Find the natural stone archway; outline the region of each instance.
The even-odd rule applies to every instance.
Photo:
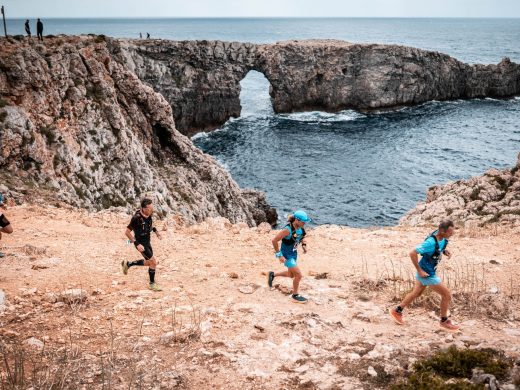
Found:
[[[270,94],[271,86],[269,81],[263,73],[251,69],[240,82],[240,97],[241,111],[240,116],[251,114],[271,114],[273,110]]]
[[[520,94],[520,65],[505,59],[497,65],[468,65],[444,54],[396,45],[360,44],[329,40],[292,41],[263,45],[234,42],[206,41],[187,41],[179,42],[158,40],[152,41],[108,40],[112,54],[168,100],[172,108],[177,128],[187,135],[220,126],[231,117],[240,115],[239,83],[251,69],[264,74],[271,83],[271,95],[274,110],[278,113],[311,110],[337,111],[347,108],[362,110],[385,109],[418,104],[431,100],[461,99],[480,97],[506,97]]]

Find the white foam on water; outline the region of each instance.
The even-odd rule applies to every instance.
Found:
[[[320,111],[316,111],[302,112],[286,114],[278,114],[282,118],[302,122],[342,122],[354,120],[365,117],[365,115],[352,110],[346,110],[335,113],[332,113]]]
[[[209,133],[205,132],[199,132],[192,136],[191,139],[193,141],[200,139],[205,139],[209,137]]]

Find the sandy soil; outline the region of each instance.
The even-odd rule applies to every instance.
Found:
[[[83,211],[25,205],[11,208],[6,213],[16,232],[2,238],[1,245],[8,256],[0,260],[0,289],[5,292],[4,308],[0,318],[0,341],[10,348],[18,342],[35,353],[44,347],[45,364],[67,352],[68,361],[59,363],[68,370],[63,375],[73,388],[170,388],[177,386],[188,388],[375,388],[387,386],[396,376],[402,375],[414,360],[435,349],[451,345],[476,347],[489,346],[502,350],[516,359],[520,358],[520,260],[520,234],[507,229],[459,230],[449,244],[454,258],[443,261],[440,272],[453,288],[452,318],[462,326],[462,332],[452,336],[439,330],[436,316],[437,298],[429,293],[405,313],[408,325],[399,327],[390,321],[386,311],[411,287],[412,267],[407,253],[429,233],[428,229],[412,228],[357,229],[334,226],[324,226],[309,230],[307,255],[300,254],[299,262],[304,274],[301,293],[311,300],[307,305],[294,304],[280,289],[268,290],[265,271],[282,269],[273,255],[269,241],[275,232],[230,224],[221,218],[190,227],[178,227],[170,220],[162,241],[152,240],[158,263],[157,280],[165,291],[157,293],[148,290],[146,268],[133,267],[127,276],[122,275],[120,261],[140,258],[134,247],[125,242],[124,230],[131,216],[110,212],[90,214]],[[71,288],[85,290],[77,302],[63,303],[59,294]],[[277,280],[283,290],[289,291],[290,279]]]

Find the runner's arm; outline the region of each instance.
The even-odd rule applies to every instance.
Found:
[[[133,235],[132,230],[131,231],[128,227],[125,232],[126,237],[130,240],[131,243],[134,243],[135,241],[135,239]]]
[[[413,264],[417,271],[420,277],[425,277],[429,276],[419,265],[418,253],[416,249],[413,249],[409,254]]]
[[[162,235],[161,235],[156,227],[153,227],[152,230],[161,241],[162,239]]]
[[[272,244],[276,254],[277,253],[280,251],[279,241],[280,241],[289,234],[289,230],[287,229],[282,229],[281,231],[277,233],[277,234],[272,240]]]

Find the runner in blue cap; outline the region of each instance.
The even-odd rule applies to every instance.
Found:
[[[297,248],[300,243],[305,254],[306,252],[305,233],[304,225],[311,220],[304,211],[298,209],[294,214],[289,216],[287,225],[273,238],[272,242],[276,258],[287,267],[287,271],[275,273],[271,271],[268,275],[268,284],[271,289],[273,286],[273,281],[276,276],[289,277],[293,279],[293,289],[291,297],[294,303],[307,303],[308,300],[299,294],[299,285],[302,278],[302,274],[297,264]],[[282,242],[280,247],[279,245],[280,240]]]

